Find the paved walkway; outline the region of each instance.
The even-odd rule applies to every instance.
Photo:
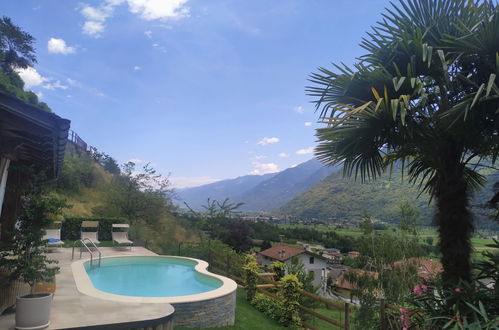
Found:
[[[53,252],[48,255],[59,262],[60,271],[56,278],[56,289],[51,314],[51,325],[46,329],[61,329],[85,327],[151,320],[163,318],[173,313],[173,307],[169,304],[120,303],[98,299],[80,293],[76,287],[71,268],[71,248],[54,248]],[[130,255],[151,256],[156,254],[142,247],[133,247],[131,252],[128,248],[100,247],[103,256],[125,256]],[[14,329],[15,315],[13,313],[0,316],[0,330]],[[83,253],[82,258],[89,258],[88,253]],[[75,251],[75,259],[79,258],[79,252]]]

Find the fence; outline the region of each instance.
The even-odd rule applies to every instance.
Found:
[[[302,325],[306,328],[314,330],[318,330],[322,328],[331,328],[331,325],[341,329],[350,329],[350,304],[341,302],[336,302],[303,290],[297,290],[300,295],[318,303],[328,309],[333,309],[338,311],[339,320],[334,318],[329,315],[325,315],[312,308],[307,307],[300,304],[298,307],[302,315]],[[239,284],[243,286],[245,285],[242,267],[242,261],[227,254],[226,255],[209,248],[208,259],[212,271],[224,275],[233,279]],[[277,301],[278,297],[273,293],[268,290],[276,287],[277,283],[271,279],[267,279],[269,273],[265,273],[260,275],[260,281],[265,283],[257,285],[257,291]]]
[[[81,139],[77,133],[72,130],[70,130],[68,134],[68,140],[72,142],[79,148],[85,151],[89,151],[87,143],[82,139]]]
[[[242,269],[243,262],[243,258],[238,255],[234,252],[228,253],[221,253],[213,248],[209,241],[207,244],[191,243],[168,243],[168,246],[162,253],[199,258],[209,261],[210,267],[210,271],[226,276],[234,280],[242,286],[245,286],[244,277]],[[333,316],[324,314],[324,311],[300,305],[299,308],[303,315],[310,316],[308,319],[302,321],[303,326],[312,330],[319,329],[330,329],[332,324],[335,328],[346,329],[350,329],[351,325],[351,318],[353,310],[352,304],[334,301],[316,295],[300,289],[299,294],[327,307],[328,311],[334,311]],[[384,299],[380,299],[379,304],[380,323],[379,326],[381,330],[396,329],[400,329],[404,328],[401,316],[404,308],[387,303]],[[257,291],[277,301],[277,297],[271,290],[276,287],[276,282],[267,278],[270,273],[263,273],[260,277],[260,283],[257,287]],[[413,317],[411,310],[407,312]]]

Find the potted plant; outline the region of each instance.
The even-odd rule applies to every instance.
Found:
[[[21,213],[16,224],[14,238],[1,253],[0,267],[9,271],[8,281],[20,279],[29,284],[31,292],[16,297],[16,329],[43,329],[49,325],[50,312],[52,300],[52,293],[34,292],[36,282],[54,276],[59,269],[50,265],[57,262],[45,256],[45,248],[46,242],[43,238],[46,228],[50,223],[53,216],[62,213],[62,209],[66,206],[64,201],[56,197],[42,194],[41,187],[33,188],[31,192],[24,195],[21,199]]]

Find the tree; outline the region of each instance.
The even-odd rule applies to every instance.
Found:
[[[359,225],[365,235],[371,234],[373,232],[374,228],[373,222],[371,216],[365,214],[362,219]]]
[[[417,229],[418,223],[417,221],[420,215],[419,211],[412,206],[408,201],[403,201],[400,206],[400,221],[399,225],[401,230],[412,233],[413,235],[417,235]]]
[[[19,205],[20,211],[14,232],[14,239],[3,243],[0,250],[0,268],[9,270],[8,280],[21,279],[30,285],[32,294],[33,294],[36,282],[54,276],[59,268],[50,265],[58,262],[49,258],[46,253],[46,241],[43,237],[46,229],[52,222],[56,218],[63,214],[63,209],[68,207],[66,201],[49,192],[46,182],[46,177],[44,173],[36,172],[32,167],[18,166],[17,170],[26,178],[25,182],[16,186],[15,190],[22,195]]]
[[[7,73],[12,73],[15,68],[26,68],[33,65],[36,61],[35,50],[33,44],[35,40],[33,36],[24,31],[13,23],[10,18],[4,16],[4,17],[0,19],[0,66],[3,71]]]
[[[120,168],[116,160],[110,156],[106,154],[103,154],[102,160],[101,163],[105,170],[110,173],[115,175],[119,175],[121,172]]]
[[[234,221],[229,224],[227,230],[221,234],[221,238],[223,242],[229,245],[234,248],[238,252],[246,252],[250,250],[253,245],[252,241],[250,236],[253,232],[250,226],[244,221],[237,220],[239,221]]]
[[[267,250],[268,249],[272,247],[272,245],[270,241],[264,239],[261,245],[261,251]]]
[[[322,67],[311,76],[312,87],[307,88],[310,95],[316,98],[315,103],[321,119],[327,126],[316,131],[320,142],[316,149],[316,155],[322,162],[332,165],[343,162],[345,175],[359,177],[362,181],[378,178],[386,168],[401,163],[411,183],[417,184],[421,191],[427,191],[436,202],[435,222],[439,232],[439,248],[442,254],[443,279],[449,285],[461,279],[469,281],[471,273],[470,253],[472,249],[470,239],[473,229],[473,219],[469,207],[470,195],[484,184],[484,178],[474,169],[484,160],[496,160],[499,149],[498,121],[499,91],[496,77],[499,73],[499,11],[492,1],[442,0],[401,0],[400,5],[389,9],[360,45],[367,52],[353,68],[343,65],[335,65],[336,73]]]
[[[171,198],[171,190],[168,178],[159,174],[148,164],[144,165],[141,172],[137,172],[134,162],[128,162],[122,166],[121,174],[113,176],[113,180],[106,194],[106,199],[104,204],[93,209],[93,213],[102,216],[124,217],[132,224],[141,221],[149,224],[153,224],[158,222],[162,215],[172,207]]]

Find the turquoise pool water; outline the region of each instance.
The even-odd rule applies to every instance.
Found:
[[[96,267],[94,261],[94,266],[90,268],[90,262],[86,262],[84,266],[91,281],[95,288],[102,291],[114,294],[130,296],[147,297],[166,297],[181,296],[201,293],[213,290],[222,286],[222,282],[216,278],[203,274],[198,273],[194,268],[197,263],[191,260],[163,257],[118,257],[114,258],[106,258],[102,259],[100,267]]]

